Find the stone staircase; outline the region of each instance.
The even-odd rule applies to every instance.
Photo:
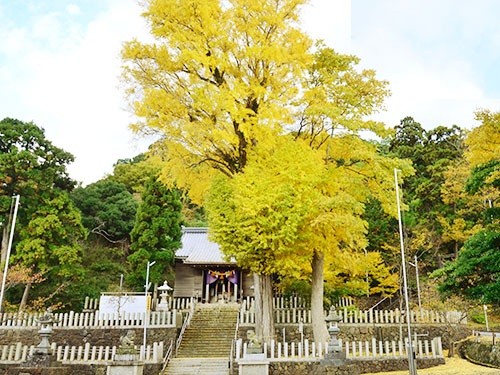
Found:
[[[162,374],[175,375],[227,375],[229,370],[228,367],[228,358],[174,358],[170,361],[166,371]]]
[[[224,375],[228,375],[228,362],[235,331],[239,309],[239,304],[200,304],[196,308],[189,327],[185,330],[181,344],[177,353],[176,358],[171,359],[166,370],[162,375],[181,375],[185,374]]]

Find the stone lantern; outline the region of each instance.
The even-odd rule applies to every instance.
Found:
[[[160,302],[157,307],[157,310],[162,311],[168,311],[169,309],[169,303],[168,298],[169,292],[173,290],[168,284],[167,281],[164,281],[163,285],[157,288],[160,293]]]
[[[330,340],[328,344],[328,352],[325,356],[325,362],[338,366],[344,363],[346,358],[345,354],[342,350],[342,345],[341,341],[337,337],[340,330],[337,323],[343,319],[337,314],[334,305],[330,309],[329,315],[325,319],[328,326],[328,331],[330,335]]]
[[[40,336],[41,341],[35,349],[36,354],[51,355],[52,353],[50,339],[53,329],[52,331],[53,324],[57,322],[54,317],[52,313],[50,308],[37,320],[40,324],[41,328],[38,332]]]

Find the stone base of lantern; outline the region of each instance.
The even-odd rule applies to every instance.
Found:
[[[266,357],[264,353],[248,353],[242,358],[238,361],[239,367],[239,375],[269,375],[269,365],[270,361]]]

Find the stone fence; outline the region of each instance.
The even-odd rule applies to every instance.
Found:
[[[93,365],[106,364],[112,361],[117,351],[117,346],[92,346],[88,343],[82,346],[63,346],[56,343],[51,343],[51,351],[55,354],[56,360],[66,364],[78,364]],[[18,343],[14,345],[4,345],[0,347],[0,362],[3,364],[20,364],[26,361],[31,354],[32,356],[35,350],[35,345],[28,346]],[[149,364],[158,364],[163,362],[164,342],[156,343],[155,341],[152,346],[147,344],[145,354],[144,363]],[[142,353],[142,345],[137,347],[137,351]]]
[[[148,319],[147,327],[175,327],[177,322],[177,310],[169,311],[142,313],[113,313],[99,314],[99,312],[87,312],[77,313],[73,311],[65,313],[53,313],[54,321],[53,327],[68,328],[108,327],[131,328],[143,326],[145,319]],[[4,313],[0,315],[0,328],[31,328],[39,326],[39,320],[44,313]]]
[[[408,346],[408,342],[398,341],[377,341],[375,338],[370,341],[360,341],[344,342],[342,346],[347,359],[359,359],[374,360],[388,358],[407,358],[408,354],[407,350]],[[301,342],[278,342],[271,340],[271,345],[264,344],[264,352],[270,361],[302,361],[322,359],[328,351],[328,347],[327,343],[310,343],[308,339]],[[414,351],[417,359],[432,358],[443,358],[443,350],[440,336],[429,340],[414,340],[413,345]],[[234,358],[237,362],[247,354],[247,343],[243,343],[243,339],[238,339],[235,344],[236,348]]]
[[[406,317],[404,312],[398,309],[390,310],[352,310],[345,308],[336,311],[342,319],[341,324],[399,324],[406,323]],[[457,311],[449,311],[445,313],[421,309],[410,311],[410,322],[413,324],[467,324],[465,314]],[[275,324],[312,324],[312,318],[311,310],[302,308],[289,308],[285,309],[274,309]],[[242,326],[255,324],[255,311],[251,308],[247,308],[247,305],[242,305],[239,317],[239,321]]]

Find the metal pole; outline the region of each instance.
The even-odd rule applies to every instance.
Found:
[[[370,295],[370,290],[369,275],[368,268],[365,273],[366,283],[366,292],[368,298]],[[366,248],[364,250],[365,260],[367,263],[367,252]]]
[[[149,317],[148,293],[149,287],[149,277],[150,267],[154,265],[156,262],[154,261],[152,262],[148,262],[147,265],[146,279],[145,286],[145,298],[146,308],[144,322],[143,343],[143,349],[141,355],[142,359],[145,360],[146,351],[147,329],[147,328]]]
[[[13,241],[14,232],[18,209],[20,197],[20,195],[15,195],[15,204],[12,222],[11,223],[10,233],[6,256],[5,261],[4,270],[2,280],[2,284],[0,292],[0,312],[3,312],[3,305],[5,290],[6,281],[8,269],[10,255]]]
[[[416,275],[417,293],[419,309],[422,310],[421,301],[420,287],[419,280],[418,262],[416,254],[414,257],[414,263],[409,262],[409,264],[415,267],[416,271]]]
[[[485,319],[486,331],[490,332],[489,331],[489,324],[488,320],[487,309],[488,309],[486,305],[483,305],[484,315]],[[493,336],[495,335],[493,332]]]
[[[414,355],[412,340],[411,329],[411,325],[410,321],[411,319],[409,303],[408,292],[406,269],[406,265],[404,249],[403,233],[401,213],[399,193],[399,187],[397,175],[398,170],[394,169],[395,186],[397,203],[398,217],[399,229],[400,241],[402,264],[402,268],[404,287],[404,293],[406,308],[407,331],[408,341],[408,359],[409,371],[410,375],[417,375],[416,365]]]
[[[419,280],[419,274],[417,257],[416,254],[414,257],[416,274],[417,292],[419,309],[421,310],[422,309],[421,302],[421,296]]]

